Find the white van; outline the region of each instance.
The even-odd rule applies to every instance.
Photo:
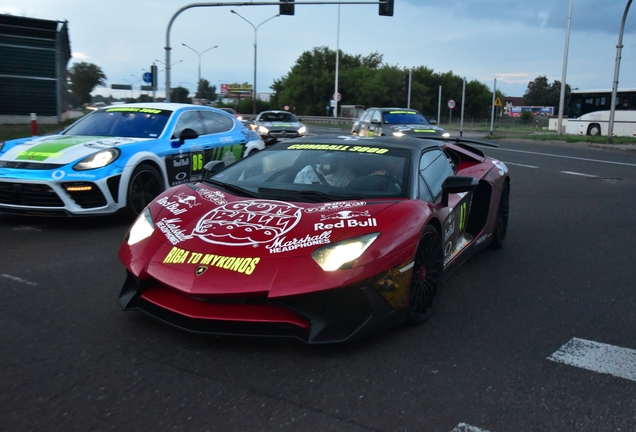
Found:
[[[586,114],[576,119],[568,119],[565,132],[567,134],[602,136],[608,136],[610,110],[597,111]],[[614,131],[613,136],[625,136],[636,137],[636,111],[632,110],[616,110],[614,117]]]

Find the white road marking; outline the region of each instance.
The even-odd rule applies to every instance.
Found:
[[[510,165],[523,167],[530,168],[538,169],[540,167],[536,166],[523,164],[507,162],[503,162],[507,165]]]
[[[460,423],[459,425],[454,428],[451,432],[489,432],[487,431],[464,423]]]
[[[601,160],[584,158],[559,155],[543,153],[518,150],[498,148],[491,149],[496,150],[512,152],[530,154],[551,157],[569,159],[609,164],[627,166],[636,167],[636,164],[610,161]]]
[[[592,175],[568,171],[561,171],[561,173],[573,175],[580,176],[588,177],[592,178],[596,178],[598,176]]]
[[[548,358],[549,360],[593,371],[631,380],[636,382],[636,350],[595,342],[577,338],[573,338]]]
[[[10,279],[17,282],[27,284],[25,285],[37,286],[37,284],[36,283],[25,280],[19,277],[17,277],[7,274],[1,274],[0,276],[4,278]]]

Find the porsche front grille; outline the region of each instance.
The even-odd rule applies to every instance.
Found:
[[[55,191],[49,186],[45,184],[21,183],[5,182],[0,182],[0,204],[20,205],[24,206],[43,207],[63,207],[64,204]]]

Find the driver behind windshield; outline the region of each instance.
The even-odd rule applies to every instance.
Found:
[[[345,165],[344,156],[340,154],[329,152],[321,155],[319,163],[315,166],[311,164],[304,167],[295,177],[294,183],[307,184],[328,184],[332,186],[343,187],[347,185],[355,176],[353,172]]]

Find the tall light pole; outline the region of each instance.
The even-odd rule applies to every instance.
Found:
[[[155,59],[155,61],[163,65],[164,65],[164,69],[160,71],[157,72],[157,76],[160,72],[163,72],[167,70],[166,63],[157,59]],[[166,101],[169,101],[170,95],[170,90],[168,89],[166,89]],[[176,62],[171,64],[170,67],[172,67],[184,61],[182,60],[180,60]],[[158,77],[157,78],[157,82],[159,82]]]
[[[623,15],[620,28],[616,54],[614,78],[612,92],[608,136],[608,143],[612,144],[613,129],[617,95],[617,91],[619,72],[622,48],[623,46],[622,41],[626,19],[632,0],[628,0]]]
[[[257,31],[260,26],[265,23],[275,18],[280,16],[280,14],[275,15],[262,22],[255,27],[252,23],[237,12],[231,9],[231,13],[235,14],[251,25],[254,30],[254,67],[253,88],[253,92],[252,105],[253,114],[256,114],[256,106],[257,84]]]
[[[569,8],[567,24],[566,35],[564,58],[563,63],[559,105],[559,109],[557,125],[557,135],[561,135],[563,119],[564,102],[566,89],[566,78],[567,66],[569,43],[570,32],[573,0],[570,0],[569,4]]]
[[[216,48],[218,48],[218,46],[214,46],[207,49],[201,52],[200,52],[189,46],[184,43],[182,43],[183,46],[195,52],[198,56],[198,79],[197,83],[200,83],[201,79],[201,58],[204,53]]]

